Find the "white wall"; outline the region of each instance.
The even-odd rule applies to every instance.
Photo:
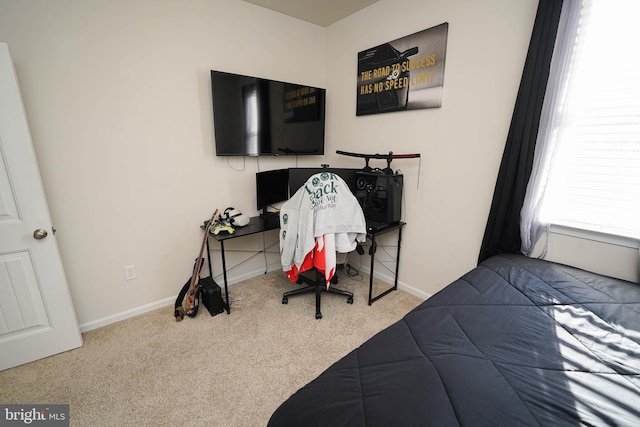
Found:
[[[63,260],[80,324],[85,324],[159,300],[174,297],[189,276],[202,241],[202,231],[197,227],[217,208],[235,206],[248,213],[254,214],[256,159],[246,159],[245,171],[239,172],[229,167],[226,159],[214,156],[209,70],[218,69],[325,86],[325,29],[240,1],[121,0],[99,1],[69,0],[31,0],[23,2],[1,0],[0,5],[0,40],[7,42],[14,61]],[[125,282],[123,266],[132,264],[137,268],[137,279]],[[244,166],[240,158],[228,161],[236,168]],[[295,165],[295,158],[277,163],[286,167]],[[264,169],[272,168],[268,159],[259,164]]]
[[[573,266],[601,274],[634,282],[638,282],[640,271],[638,261],[638,241],[634,239],[595,233],[586,231],[575,230],[559,226],[551,226],[551,230],[548,234],[543,234],[537,243],[532,256],[538,257]]]
[[[254,172],[259,169],[326,164],[360,168],[361,161],[334,154],[336,149],[364,152],[422,153],[422,161],[396,161],[393,166],[405,172],[405,221],[400,277],[402,285],[424,295],[430,295],[475,265],[536,10],[536,0],[429,0],[384,0],[326,29],[236,0],[121,0],[99,1],[69,0],[0,0],[0,40],[8,43],[15,64],[66,272],[81,326],[94,325],[150,303],[172,300],[188,277],[203,235],[197,226],[217,208],[232,206],[255,215]],[[327,87],[327,151],[326,157],[221,159],[214,154],[209,75],[210,68]],[[355,117],[356,52],[442,23],[449,22],[443,108]],[[262,270],[260,257],[231,271],[230,277],[235,281]],[[123,265],[136,265],[138,279],[125,282]],[[258,236],[239,244],[243,249],[263,246]],[[278,237],[271,232],[268,243]]]
[[[405,213],[407,224],[403,237],[400,267],[400,282],[430,295],[476,265],[500,162],[526,55],[538,1],[486,0],[481,1],[447,0],[382,0],[359,13],[331,26],[327,32],[328,114],[329,153],[358,146],[366,152],[422,153],[422,162],[407,160],[394,161],[393,166],[405,173]],[[449,23],[442,108],[355,117],[355,80],[357,72],[357,52],[443,23]],[[329,163],[349,161],[329,155]],[[362,162],[352,161],[351,165],[360,166]]]

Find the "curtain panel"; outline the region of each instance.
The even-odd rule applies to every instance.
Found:
[[[531,256],[536,243],[543,232],[548,231],[549,224],[541,220],[540,215],[541,206],[546,192],[549,172],[552,161],[557,134],[562,122],[561,106],[565,89],[565,83],[569,78],[576,47],[575,42],[582,17],[585,0],[564,0],[563,10],[561,15],[549,76],[540,122],[534,157],[533,166],[521,212],[521,251],[524,255]],[[546,245],[539,257],[544,257],[546,253]]]
[[[533,163],[534,154],[541,114],[562,6],[563,0],[540,0],[537,11],[528,52],[500,167],[487,223],[479,255],[478,264],[494,255],[501,253],[519,253],[521,247],[520,216]]]

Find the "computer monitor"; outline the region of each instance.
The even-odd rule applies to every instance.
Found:
[[[314,174],[322,172],[328,172],[335,173],[343,179],[354,195],[356,191],[356,172],[361,171],[361,169],[340,168],[329,168],[289,168],[289,181],[290,195],[292,195]]]
[[[280,169],[258,172],[256,174],[256,196],[257,210],[262,210],[261,217],[278,217],[278,212],[269,212],[268,208],[274,204],[285,201],[289,198],[289,169]]]

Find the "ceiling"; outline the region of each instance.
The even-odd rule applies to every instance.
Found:
[[[326,27],[346,17],[375,3],[380,0],[242,0],[295,18]]]

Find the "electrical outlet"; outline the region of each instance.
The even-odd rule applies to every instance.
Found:
[[[125,277],[126,281],[135,279],[137,277],[136,274],[135,266],[133,265],[127,265],[129,266],[124,266]]]

